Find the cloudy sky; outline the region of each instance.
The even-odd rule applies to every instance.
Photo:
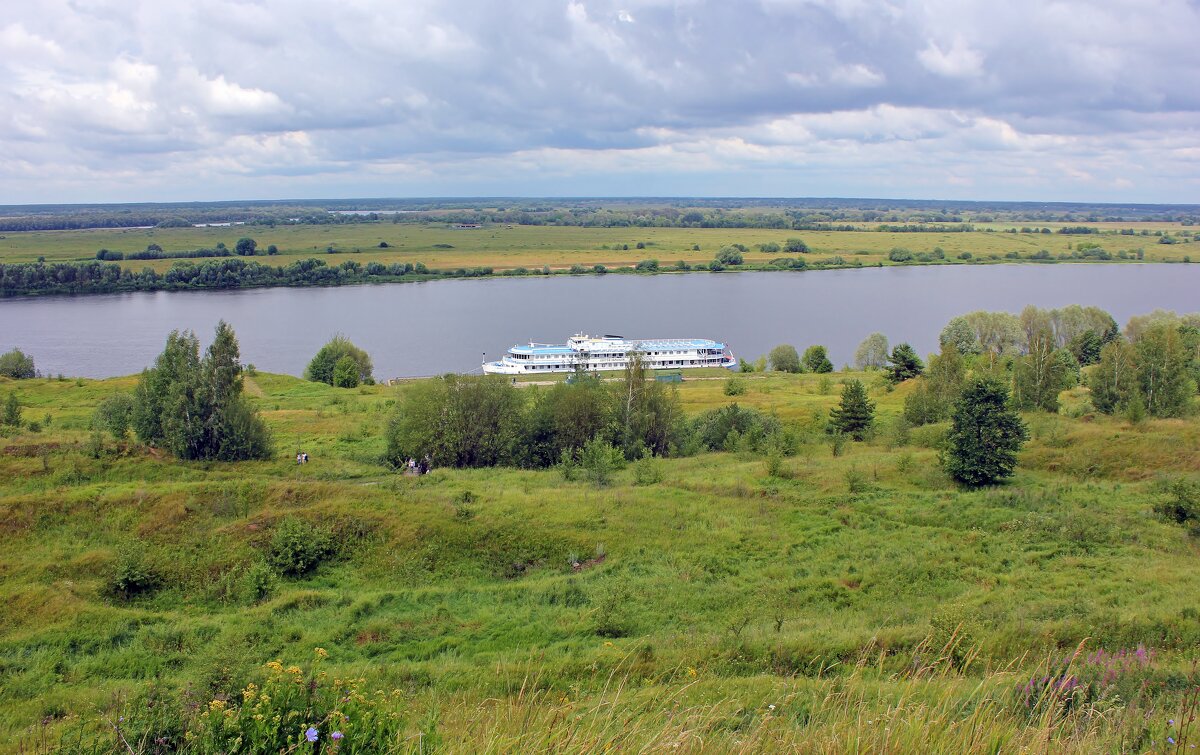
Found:
[[[4,0],[0,22],[0,203],[308,197],[542,195],[844,196],[1200,203],[1200,3],[1195,0],[483,0],[472,2],[407,0]]]

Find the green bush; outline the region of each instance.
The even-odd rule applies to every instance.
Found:
[[[118,555],[117,562],[109,585],[111,593],[121,599],[126,600],[153,592],[159,587],[162,581],[156,569],[149,563],[141,550],[132,547],[122,548]]]
[[[8,377],[14,379],[31,379],[37,375],[34,360],[19,349],[13,349],[0,356],[0,376]]]
[[[297,577],[309,573],[332,554],[331,542],[327,532],[306,521],[292,517],[284,518],[275,528],[269,547],[269,562],[273,567],[286,576]]]

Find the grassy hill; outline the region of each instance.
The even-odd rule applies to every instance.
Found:
[[[267,689],[279,700],[328,687],[346,698],[345,741],[328,739],[338,720],[291,721],[298,752],[369,751],[355,732],[398,731],[399,751],[943,751],[1174,751],[1166,739],[1195,744],[1196,649],[1200,643],[1198,544],[1184,529],[1153,514],[1154,503],[1170,498],[1163,481],[1200,476],[1200,420],[1150,420],[1138,425],[1074,410],[1078,396],[1068,396],[1063,415],[1027,414],[1031,435],[1013,483],[975,492],[960,491],[939,469],[937,425],[899,434],[889,430],[906,394],[867,374],[883,432],[835,457],[819,431],[844,375],[750,375],[745,396],[726,397],[721,380],[687,381],[678,390],[688,413],[737,402],[771,411],[799,430],[805,443],[772,474],[764,456],[734,451],[634,464],[603,489],[549,471],[439,469],[423,477],[398,476],[380,464],[383,420],[407,385],[343,390],[279,375],[257,374],[245,386],[275,434],[278,461],[229,464],[180,463],[132,443],[94,443],[88,425],[96,404],[134,379],[0,381],[0,397],[16,389],[27,419],[40,425],[0,438],[0,742],[19,751],[164,751],[145,732],[178,731],[182,721],[242,719]],[[293,577],[278,558],[281,529],[316,547],[317,568]],[[317,744],[302,742],[308,725],[320,731]]]

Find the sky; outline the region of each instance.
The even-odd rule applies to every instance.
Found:
[[[256,0],[0,0],[0,204],[296,198],[452,196],[815,196],[1103,202],[1200,203],[1200,0],[483,0]]]

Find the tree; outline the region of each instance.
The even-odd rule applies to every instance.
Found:
[[[1191,397],[1196,392],[1189,375],[1189,355],[1184,346],[1178,325],[1162,322],[1152,324],[1143,331],[1134,345],[1138,367],[1138,386],[1145,401],[1147,412],[1153,417],[1177,417],[1186,415],[1191,410]]]
[[[239,256],[254,256],[257,247],[257,243],[253,238],[243,237],[236,242],[235,251]]]
[[[1099,360],[1100,352],[1104,345],[1102,337],[1092,330],[1086,330],[1072,337],[1068,346],[1069,350],[1081,366],[1096,364]]]
[[[814,373],[829,373],[833,371],[833,363],[828,359],[826,347],[819,345],[814,345],[807,348],[802,359],[802,363],[807,370]]]
[[[673,387],[656,381],[648,375],[641,352],[636,350],[629,353],[623,380],[616,384],[617,395],[615,424],[617,428],[615,445],[619,446],[628,460],[636,460],[648,451],[651,455],[666,456],[670,449],[672,436],[680,420],[679,396]]]
[[[1136,355],[1132,346],[1123,340],[1116,340],[1101,348],[1099,361],[1088,377],[1086,386],[1090,389],[1093,406],[1102,413],[1113,414],[1129,401],[1137,389],[1137,378]]]
[[[93,416],[93,425],[96,429],[109,432],[115,439],[120,440],[126,437],[131,427],[134,402],[131,396],[125,393],[116,393],[104,399],[98,406]]]
[[[941,331],[939,340],[942,347],[951,346],[961,355],[968,355],[980,353],[981,349],[978,343],[974,330],[964,317],[954,317]]]
[[[421,459],[428,456],[435,465],[458,467],[485,467],[513,463],[524,415],[522,394],[505,377],[492,375],[474,376],[448,374],[440,378],[419,383],[409,390],[391,418],[386,431],[386,459],[398,467],[410,458]]]
[[[933,357],[924,375],[915,380],[916,385],[910,394],[905,398],[904,417],[909,424],[916,426],[943,421],[949,417],[953,406],[959,397],[966,379],[966,367],[962,356],[952,343],[943,344],[941,353]]]
[[[15,391],[9,393],[4,403],[2,412],[0,412],[0,424],[15,427],[20,427],[21,421],[22,409]]]
[[[351,356],[347,355],[341,357],[337,362],[334,367],[332,383],[334,387],[345,388],[353,388],[358,386],[359,382],[359,375],[357,363]]]
[[[741,250],[735,246],[726,246],[719,251],[715,260],[723,265],[735,266],[743,264],[744,258]]]
[[[0,355],[0,375],[14,379],[30,379],[36,377],[36,372],[34,360],[19,349],[15,348],[8,352]]]
[[[869,401],[865,387],[860,380],[850,380],[844,385],[839,406],[832,408],[830,425],[833,430],[849,436],[858,441],[863,441],[869,432],[874,421],[874,404]]]
[[[272,452],[270,435],[263,421],[243,397],[239,348],[234,333],[227,323],[221,321],[217,326],[214,340],[201,361],[198,341],[193,333],[173,331],[168,337],[167,346],[151,368],[144,370],[135,390],[131,415],[133,427],[143,442],[163,447],[180,459],[227,461],[270,458]]]
[[[317,353],[310,362],[305,371],[305,379],[335,386],[334,377],[335,368],[343,357],[350,357],[357,367],[357,380],[355,384],[373,384],[373,365],[370,356],[363,350],[352,343],[343,334],[335,334]]]
[[[924,369],[924,364],[910,344],[902,343],[896,346],[888,358],[889,364],[886,369],[887,379],[893,384],[897,384],[911,378],[920,376]]]
[[[1059,404],[1057,395],[1075,382],[1078,366],[1070,352],[1056,348],[1056,342],[1049,316],[1028,306],[1022,313],[1022,321],[1025,332],[1027,353],[1015,360],[1013,378],[1013,402],[1016,407],[1022,409],[1039,409],[1049,412],[1057,412]]]
[[[888,350],[888,339],[884,334],[876,332],[868,336],[858,347],[855,354],[855,364],[858,369],[863,370],[881,369],[886,363]]]
[[[799,354],[794,346],[787,344],[783,344],[773,348],[769,354],[769,361],[772,369],[776,371],[792,373],[797,373],[801,372],[801,366]]]
[[[977,378],[968,384],[955,406],[944,459],[945,468],[952,478],[968,486],[975,487],[990,484],[1013,475],[1017,454],[1028,435],[1027,429],[1014,409],[1009,404],[1008,392],[1002,383],[992,378]]]
[[[565,451],[572,455],[594,438],[602,436],[608,437],[615,406],[614,393],[598,378],[586,372],[579,372],[570,383],[560,382],[546,390],[535,392],[533,402],[524,422],[523,433],[520,443],[520,462],[523,466],[548,467],[559,461]]]

